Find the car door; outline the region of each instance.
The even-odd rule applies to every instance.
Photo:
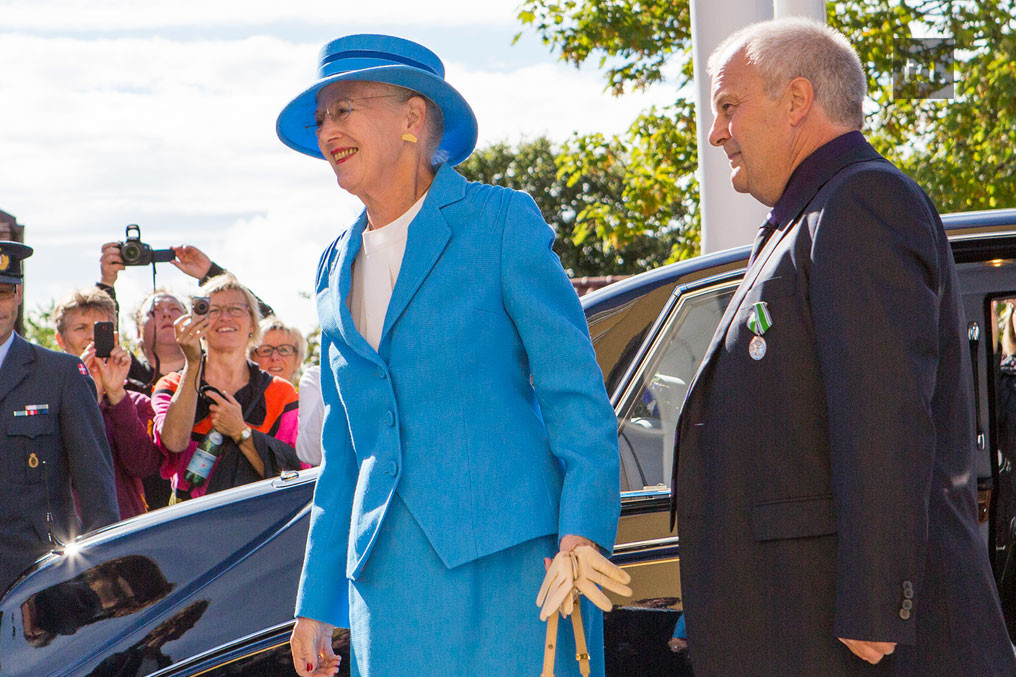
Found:
[[[682,609],[679,576],[679,539],[669,528],[669,504],[674,432],[684,397],[724,310],[743,274],[744,251],[737,264],[728,257],[715,266],[701,265],[674,275],[669,285],[656,286],[611,312],[613,337],[595,323],[604,313],[591,315],[591,331],[618,418],[618,441],[621,464],[622,511],[613,560],[632,576],[633,597],[627,600],[615,599],[615,608],[605,619],[607,675],[689,675],[688,658],[680,637],[673,640]],[[647,321],[646,310],[655,304],[659,311]],[[628,358],[619,366],[617,357]]]

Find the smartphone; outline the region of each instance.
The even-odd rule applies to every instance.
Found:
[[[112,322],[102,321],[98,321],[94,323],[94,336],[93,340],[95,347],[95,356],[101,358],[109,358],[114,345],[114,326]]]
[[[209,312],[210,304],[210,297],[194,297],[192,300],[192,314],[196,316],[204,316]]]

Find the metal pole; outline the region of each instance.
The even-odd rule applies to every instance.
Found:
[[[774,17],[779,18],[791,16],[807,17],[826,24],[826,4],[825,0],[773,0],[774,12]]]
[[[705,67],[711,53],[723,39],[743,26],[774,17],[772,0],[691,0],[691,23],[692,29],[699,167],[700,203],[702,218],[702,252],[707,253],[751,243],[769,209],[750,196],[737,193],[730,184],[730,167],[723,151],[710,145],[707,137],[713,120],[711,108],[711,83]]]

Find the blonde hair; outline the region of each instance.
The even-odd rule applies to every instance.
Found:
[[[214,293],[232,290],[242,292],[247,306],[252,326],[249,346],[257,345],[261,339],[260,321],[261,323],[260,305],[256,296],[231,273],[227,272],[210,279],[199,287],[204,296],[211,297]]]
[[[54,319],[56,332],[62,336],[66,327],[69,314],[76,312],[99,311],[109,318],[109,321],[116,322],[116,306],[112,298],[104,291],[97,287],[89,287],[76,290],[63,300],[54,311]]]

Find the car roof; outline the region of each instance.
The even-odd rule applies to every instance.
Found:
[[[743,266],[750,253],[750,244],[707,254],[665,265],[611,284],[586,294],[581,299],[587,317],[625,303],[655,288],[678,281],[689,282],[710,275]],[[1016,234],[1016,208],[1001,209],[953,213],[942,215],[943,224],[950,239],[960,239],[986,237]]]

